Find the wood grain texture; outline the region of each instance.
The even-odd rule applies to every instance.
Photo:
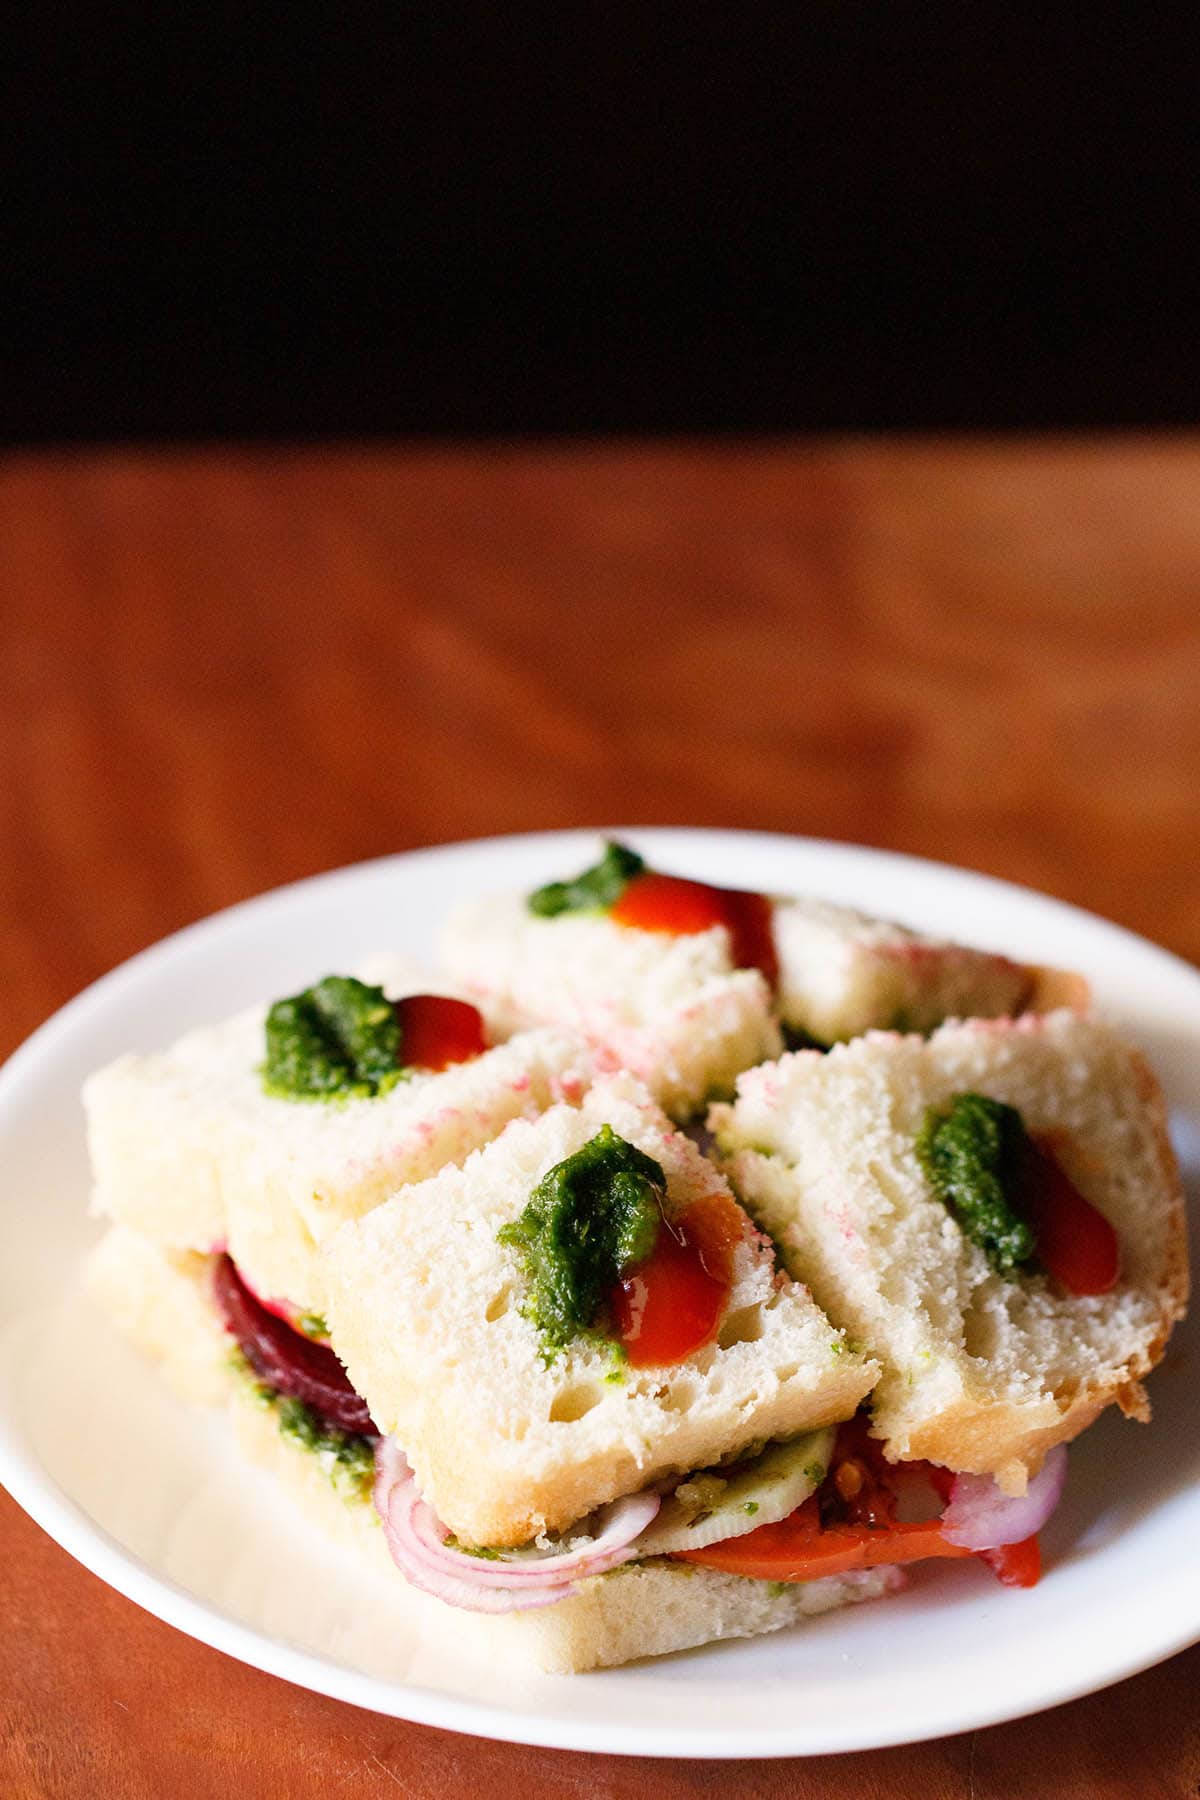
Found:
[[[914,851],[1027,882],[1090,906],[1200,961],[1200,441],[926,444],[106,455],[11,458],[0,478],[0,1055],[78,988],[163,933],[241,897],[336,864],[425,843],[503,831],[618,821],[736,825],[828,835]],[[104,1588],[0,1497],[0,1792],[17,1800],[52,1797],[435,1795],[689,1796],[888,1797],[1194,1796],[1200,1790],[1199,1651],[1046,1717],[926,1746],[804,1764],[662,1765],[492,1745],[377,1718],[296,1690],[189,1641]]]

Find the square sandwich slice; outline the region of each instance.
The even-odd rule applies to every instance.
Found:
[[[1051,1447],[1080,1433],[1112,1401],[1137,1418],[1149,1416],[1140,1380],[1157,1361],[1187,1298],[1187,1263],[1182,1197],[1161,1094],[1143,1058],[1100,1020],[1062,1010],[1019,1019],[946,1024],[927,1039],[876,1032],[823,1054],[804,1050],[743,1075],[735,1102],[712,1110],[717,1153],[739,1196],[825,1310],[885,1370],[871,1400],[875,1430],[891,1458],[925,1458],[955,1470],[990,1474],[1017,1493]]]
[[[378,1427],[401,1444],[427,1502],[464,1545],[521,1546],[544,1532],[561,1532],[607,1503],[669,1475],[736,1457],[756,1444],[848,1418],[876,1379],[876,1364],[850,1350],[803,1287],[776,1269],[774,1250],[735,1203],[724,1180],[631,1076],[599,1080],[577,1107],[557,1105],[536,1121],[519,1120],[458,1168],[404,1189],[370,1215],[340,1230],[322,1249],[330,1338]],[[653,1250],[630,1281],[631,1314],[622,1321],[618,1296],[593,1288],[591,1301],[564,1326],[561,1245],[589,1250],[609,1227],[634,1244],[632,1213],[600,1222],[606,1199],[587,1188],[583,1210],[568,1218],[571,1189],[562,1171],[585,1172],[610,1152],[622,1158],[618,1198],[637,1193],[647,1167],[658,1210]],[[679,1355],[678,1322],[697,1299],[676,1267],[686,1243],[701,1243],[703,1267],[717,1287],[698,1296],[712,1311],[704,1339]]]
[[[530,914],[523,895],[496,895],[459,907],[442,934],[439,951],[450,975],[502,1031],[524,1028],[539,1022],[578,1031],[605,1053],[611,1066],[625,1069],[640,1078],[670,1114],[683,1119],[699,1111],[710,1096],[730,1092],[737,1073],[783,1048],[767,985],[759,970],[734,968],[723,927],[679,936],[626,928],[598,912],[541,917]]]
[[[326,1099],[281,1097],[264,1080],[268,1010],[261,1005],[219,1025],[196,1029],[159,1054],[127,1054],[92,1076],[83,1089],[94,1181],[92,1208],[167,1249],[200,1252],[228,1249],[246,1281],[262,1299],[279,1303],[295,1316],[321,1312],[316,1246],[337,1226],[368,1211],[406,1181],[421,1180],[495,1136],[514,1116],[535,1116],[554,1101],[581,1094],[589,1077],[590,1055],[580,1039],[556,1030],[530,1031],[489,1049],[480,1038],[471,1055],[438,1071],[407,1067],[379,1091]],[[420,985],[405,963],[380,957],[365,974],[395,1002]]]
[[[824,1046],[875,1030],[924,1033],[953,1018],[1012,1016],[1064,1006],[1086,1007],[1087,985],[1080,976],[1025,965],[1004,956],[915,932],[901,925],[818,899],[776,900],[772,914],[779,971],[777,1003],[783,1026]]]

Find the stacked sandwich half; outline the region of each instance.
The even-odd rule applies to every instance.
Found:
[[[446,923],[446,992],[423,992],[398,961],[333,975],[154,1055],[124,1057],[85,1087],[97,1210],[112,1221],[89,1269],[92,1293],[189,1399],[227,1402],[243,1445],[437,1610],[549,1670],[578,1670],[762,1631],[895,1588],[915,1560],[977,1557],[1014,1586],[1038,1579],[1038,1531],[1062,1491],[1067,1444],[1113,1401],[1134,1418],[1149,1416],[1142,1384],[1186,1303],[1187,1273],[1181,1197],[1158,1088],[1140,1055],[1089,1010],[1083,983],[820,903],[715,888],[646,868],[634,851],[610,844],[594,867],[526,895],[481,898]]]

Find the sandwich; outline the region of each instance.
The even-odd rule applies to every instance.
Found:
[[[746,922],[735,951],[725,918],[697,909],[671,924],[625,922],[624,913],[647,875],[639,855],[611,842],[596,865],[571,880],[550,883],[529,894],[488,895],[463,904],[448,920],[438,948],[448,974],[502,1032],[548,1023],[580,1033],[611,1067],[637,1075],[672,1116],[683,1120],[700,1112],[709,1096],[730,1091],[739,1071],[780,1053],[784,1045],[771,1003],[771,965],[754,959],[770,955],[765,912]]]
[[[826,1047],[876,1029],[925,1034],[951,1018],[1016,1016],[1063,1006],[1086,1008],[1088,985],[1076,974],[1020,963],[1005,956],[919,933],[896,923],[816,898],[776,899],[771,907],[778,966],[777,1008],[786,1033],[797,1047]]]
[[[548,1023],[581,1032],[607,1059],[640,1076],[670,1114],[684,1121],[730,1091],[739,1072],[778,1055],[786,1042],[826,1046],[876,1028],[926,1032],[951,1016],[1011,1016],[1057,1004],[1086,1004],[1087,990],[1080,978],[1019,963],[1004,956],[921,935],[899,925],[816,899],[779,897],[700,883],[650,869],[636,851],[610,841],[597,863],[570,880],[552,882],[528,894],[493,895],[471,900],[453,914],[441,935],[441,956],[450,975],[502,1030]]]
[[[803,1617],[889,1592],[901,1579],[891,1567],[839,1569],[808,1583],[749,1581],[691,1561],[709,1543],[789,1515],[823,1485],[834,1457],[835,1424],[852,1416],[878,1374],[776,1263],[773,1244],[755,1229],[718,1171],[629,1075],[597,1081],[576,1105],[559,1101],[535,1120],[513,1119],[489,1145],[341,1227],[319,1250],[326,1317],[319,1342],[257,1300],[228,1252],[173,1251],[116,1225],[92,1257],[90,1291],[186,1397],[228,1404],[243,1448],[274,1467],[309,1509],[379,1562],[388,1551],[409,1583],[480,1645],[498,1640],[536,1667],[576,1671],[783,1626]]]
[[[427,1512],[398,1442],[381,1434],[364,1407],[358,1417],[347,1413],[352,1391],[333,1402],[328,1368],[319,1381],[269,1348],[243,1314],[240,1338],[230,1331],[215,1295],[228,1259],[166,1250],[122,1228],[112,1226],[94,1253],[88,1273],[89,1290],[111,1320],[188,1403],[222,1408],[240,1453],[265,1472],[318,1531],[346,1547],[388,1589],[418,1638],[440,1641],[478,1658],[562,1674],[610,1666],[725,1639],[775,1632],[834,1609],[887,1596],[904,1585],[899,1565],[836,1567],[803,1581],[743,1576],[699,1563],[706,1531],[729,1533],[794,1510],[823,1485],[830,1487],[837,1432],[824,1428],[763,1448],[751,1442],[740,1466],[725,1465],[660,1484],[664,1492],[629,1496],[639,1511],[601,1509],[587,1535],[545,1536],[520,1558],[532,1575],[512,1577],[503,1552],[475,1545],[468,1554]],[[652,1538],[635,1557],[629,1545],[658,1525],[662,1554]],[[265,1311],[255,1323],[273,1320],[281,1335],[292,1328]],[[292,1345],[302,1356],[311,1346],[293,1329]],[[567,1569],[546,1566],[563,1554],[577,1558]],[[329,1404],[345,1422],[338,1425],[321,1407]],[[486,1585],[487,1575],[505,1575],[506,1584]]]
[[[732,904],[722,923],[677,933],[609,917],[607,906],[534,912],[520,930],[586,924],[599,961],[631,984],[615,1035],[578,1003],[585,954],[533,951],[526,977],[543,1025],[510,1003],[511,971],[464,1011],[444,1010],[431,1042],[401,983],[335,978],[152,1058],[125,1059],[87,1084],[98,1207],[113,1223],[90,1264],[91,1293],[188,1399],[225,1405],[245,1453],[271,1467],[302,1505],[404,1589],[420,1627],[556,1673],[580,1671],[768,1630],[897,1590],[917,1560],[977,1558],[1013,1587],[1039,1578],[1038,1532],[1063,1490],[1067,1443],[1110,1403],[1145,1418],[1143,1385],[1187,1299],[1180,1187],[1153,1076],[1110,1027],[1074,1008],[931,1024],[946,997],[949,950],[908,959],[929,990],[910,1004],[929,1034],[872,1030],[831,1048],[780,1053],[780,968],[768,962],[787,903]],[[741,979],[758,1025],[717,1047],[715,987]],[[674,1122],[716,1090],[705,1132]],[[684,948],[666,984],[655,954]],[[550,980],[579,981],[560,1005]],[[979,971],[983,1005],[1002,1003]],[[703,976],[686,997],[682,969]]]
[[[83,1094],[93,1175],[92,1210],[167,1250],[200,1253],[227,1248],[253,1291],[294,1320],[320,1317],[318,1244],[345,1220],[359,1216],[400,1186],[461,1160],[515,1116],[539,1114],[553,1099],[582,1094],[589,1064],[585,1045],[561,1031],[541,1028],[495,1043],[476,1008],[450,994],[414,992],[413,972],[393,957],[378,957],[357,976],[331,975],[300,993],[191,1032],[161,1053],[125,1055],[88,1078]]]
[[[1101,1020],[1061,1009],[1044,1016],[945,1024],[928,1037],[874,1033],[822,1054],[802,1050],[743,1074],[734,1105],[717,1105],[709,1116],[718,1158],[747,1207],[828,1311],[879,1359],[883,1371],[869,1401],[873,1433],[891,1459],[925,1458],[951,1470],[994,1477],[1007,1491],[1021,1492],[1054,1446],[1067,1443],[1113,1402],[1136,1419],[1149,1416],[1142,1378],[1158,1360],[1188,1297],[1183,1198],[1160,1091],[1144,1059]]]
[[[457,1168],[402,1190],[372,1215],[338,1233],[327,1246],[325,1284],[330,1332],[377,1425],[400,1442],[423,1496],[462,1542],[485,1548],[512,1546],[567,1531],[603,1506],[675,1472],[738,1459],[756,1441],[787,1438],[850,1417],[877,1377],[874,1361],[852,1353],[802,1285],[776,1270],[773,1244],[754,1228],[723,1177],[630,1076],[599,1080],[578,1107],[554,1106],[537,1120],[519,1122]]]

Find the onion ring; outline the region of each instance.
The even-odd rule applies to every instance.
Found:
[[[659,1496],[649,1494],[629,1496],[604,1509],[601,1533],[576,1551],[530,1558],[520,1563],[480,1557],[446,1547],[449,1531],[422,1499],[401,1448],[389,1437],[377,1445],[373,1497],[393,1560],[409,1583],[449,1604],[468,1610],[501,1613],[551,1605],[575,1592],[575,1581],[625,1562],[635,1553],[634,1543],[658,1510]]]
[[[951,1543],[972,1551],[986,1551],[1021,1542],[1036,1534],[1052,1515],[1061,1497],[1067,1473],[1067,1450],[1059,1444],[1049,1451],[1039,1473],[1029,1484],[1024,1496],[1006,1496],[990,1476],[963,1474],[957,1475],[941,1523],[942,1535]]]
[[[598,1534],[576,1550],[512,1560],[502,1554],[497,1558],[483,1558],[447,1546],[448,1529],[424,1502],[418,1499],[411,1516],[411,1529],[428,1561],[447,1572],[490,1587],[518,1586],[522,1588],[559,1585],[564,1579],[576,1580],[601,1573],[630,1559],[636,1552],[636,1541],[660,1509],[659,1495],[643,1493],[617,1500],[597,1515]]]

